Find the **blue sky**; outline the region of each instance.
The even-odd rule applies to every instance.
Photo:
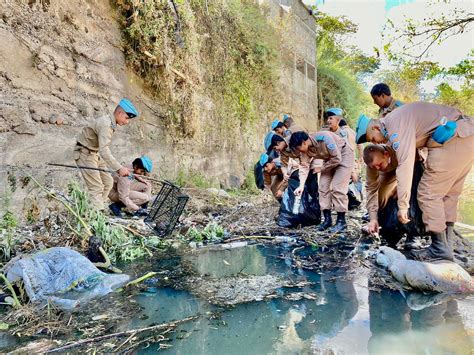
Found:
[[[414,2],[414,0],[385,0],[385,11],[389,11],[392,8],[400,5]]]

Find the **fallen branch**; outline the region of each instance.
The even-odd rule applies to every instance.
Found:
[[[121,273],[123,272],[119,269],[113,266],[111,262],[109,257],[105,251],[102,247],[99,247],[99,251],[104,258],[105,260],[105,262],[97,262],[92,264],[98,268],[106,269],[115,273]]]
[[[55,193],[53,193],[40,184],[34,177],[29,174],[25,172],[25,173],[35,184],[49,195],[49,196],[63,204],[68,210],[71,213],[75,216],[82,225],[87,233],[87,237],[89,237],[93,235],[88,226],[81,216],[78,215],[68,203],[57,197]]]
[[[191,316],[189,317],[175,321],[152,326],[124,331],[87,339],[83,339],[76,342],[71,343],[61,347],[50,350],[46,353],[50,353],[61,352],[70,349],[79,347],[88,344],[98,342],[112,338],[117,337],[129,336],[148,331],[155,331],[168,328],[175,327],[180,324],[187,322],[192,321],[199,318],[199,316]]]
[[[150,272],[136,279],[131,281],[124,286],[125,287],[127,287],[135,285],[148,279],[158,274],[157,272]]]
[[[111,221],[110,220],[110,224],[111,224],[123,227],[123,228],[136,236],[140,237],[141,238],[145,238],[145,236],[141,234],[136,230],[128,226],[117,222]]]
[[[239,240],[252,239],[265,239],[270,240],[275,239],[275,237],[269,236],[241,236],[243,237],[238,237],[225,240],[224,243],[228,243]]]

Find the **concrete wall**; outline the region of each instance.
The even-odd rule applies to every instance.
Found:
[[[261,3],[266,4],[269,8],[270,15],[282,30],[282,43],[281,52],[283,60],[280,81],[283,88],[283,109],[309,130],[317,130],[317,109],[316,66],[316,26],[314,18],[301,0],[262,0]]]
[[[269,124],[276,114],[290,113],[303,125],[312,130],[316,128],[316,85],[311,75],[311,68],[315,66],[314,21],[300,1],[287,1],[291,5],[289,13],[275,0],[265,0],[270,10],[270,17],[284,27],[282,52],[285,62],[282,66],[280,79],[286,98],[279,113],[268,113],[254,128],[243,133],[235,129],[231,131],[217,124],[219,118],[213,116],[213,101],[203,92],[196,98],[201,103],[198,122],[201,128],[195,138],[177,140],[167,133],[167,126],[159,117],[162,108],[149,96],[140,79],[127,68],[122,48],[122,36],[116,16],[108,0],[85,0],[63,1],[19,0],[8,2],[0,8],[0,198],[8,197],[15,209],[23,209],[26,199],[36,196],[31,182],[23,186],[21,179],[22,173],[12,167],[19,166],[49,187],[61,190],[70,179],[82,180],[75,170],[51,169],[45,165],[49,162],[73,164],[72,153],[77,136],[89,120],[112,111],[121,97],[129,97],[138,107],[142,115],[126,127],[119,127],[110,146],[114,154],[122,163],[129,163],[137,156],[145,154],[151,157],[160,176],[173,177],[179,170],[198,171],[226,187],[238,187],[248,169],[252,167],[263,149],[262,141]],[[7,207],[5,201],[0,200],[0,213]],[[215,136],[228,138],[217,144]],[[154,122],[153,127],[144,121]]]

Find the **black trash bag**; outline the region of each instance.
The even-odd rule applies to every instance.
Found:
[[[263,169],[259,162],[257,162],[254,167],[254,171],[255,183],[258,189],[264,190],[264,182]]]
[[[355,183],[351,182],[349,184],[349,189],[347,194],[348,198],[348,210],[353,210],[357,208],[361,205],[361,199],[362,183],[359,181]],[[356,196],[356,195],[352,189],[352,186],[356,191],[358,196]]]
[[[409,214],[410,222],[404,225],[398,221],[397,212],[398,214],[398,206],[396,197],[390,198],[387,204],[384,208],[379,210],[378,215],[379,226],[381,227],[380,236],[387,242],[389,246],[395,246],[402,237],[406,235],[415,236],[423,236],[425,233],[425,227],[422,218],[422,212],[418,204],[417,195],[418,186],[424,171],[424,167],[421,161],[415,162],[412,183],[409,210]]]
[[[299,210],[299,214],[294,215],[292,211],[295,199],[294,191],[299,187],[299,178],[298,171],[294,171],[290,177],[287,189],[284,192],[280,206],[278,222],[277,223],[280,227],[293,228],[299,226],[318,225],[321,221],[321,212],[319,202],[317,174],[310,173],[305,184],[305,189],[302,195]]]

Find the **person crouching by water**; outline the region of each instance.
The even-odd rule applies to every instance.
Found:
[[[132,162],[133,174],[128,176],[122,177],[118,175],[114,175],[114,182],[113,187],[109,194],[109,199],[114,202],[109,207],[113,214],[119,217],[123,217],[122,208],[125,207],[127,213],[137,216],[146,216],[147,212],[146,208],[148,203],[151,199],[151,183],[138,175],[144,175],[152,171],[152,160],[146,156],[139,157]]]
[[[336,225],[330,229],[331,233],[341,232],[346,230],[347,224],[346,225],[345,215],[348,210],[348,198],[347,196],[350,178],[354,165],[354,150],[347,144],[345,140],[336,134],[328,131],[321,131],[309,135],[304,132],[297,132],[292,134],[289,145],[290,149],[296,152],[300,153],[300,165],[299,176],[300,184],[299,188],[295,190],[295,195],[301,195],[304,189],[304,185],[313,162],[318,159],[323,160],[323,164],[320,169],[321,175],[319,185],[319,200],[322,211],[323,209],[324,221],[318,226],[318,231],[324,231],[332,226],[332,222],[331,211],[333,206],[337,213],[337,218]]]
[[[366,185],[367,207],[370,221],[366,228],[368,233],[373,234],[379,232],[379,226],[381,227],[380,234],[387,242],[393,248],[405,233],[406,235],[404,250],[409,251],[416,248],[415,237],[423,235],[425,233],[420,209],[416,197],[416,193],[418,185],[424,170],[422,161],[415,161],[414,172],[412,182],[409,214],[411,221],[407,224],[401,224],[396,217],[398,212],[398,207],[396,202],[397,196],[397,191],[396,170],[398,162],[395,150],[387,145],[369,144],[364,148],[363,155],[363,159],[367,166],[366,173]]]

